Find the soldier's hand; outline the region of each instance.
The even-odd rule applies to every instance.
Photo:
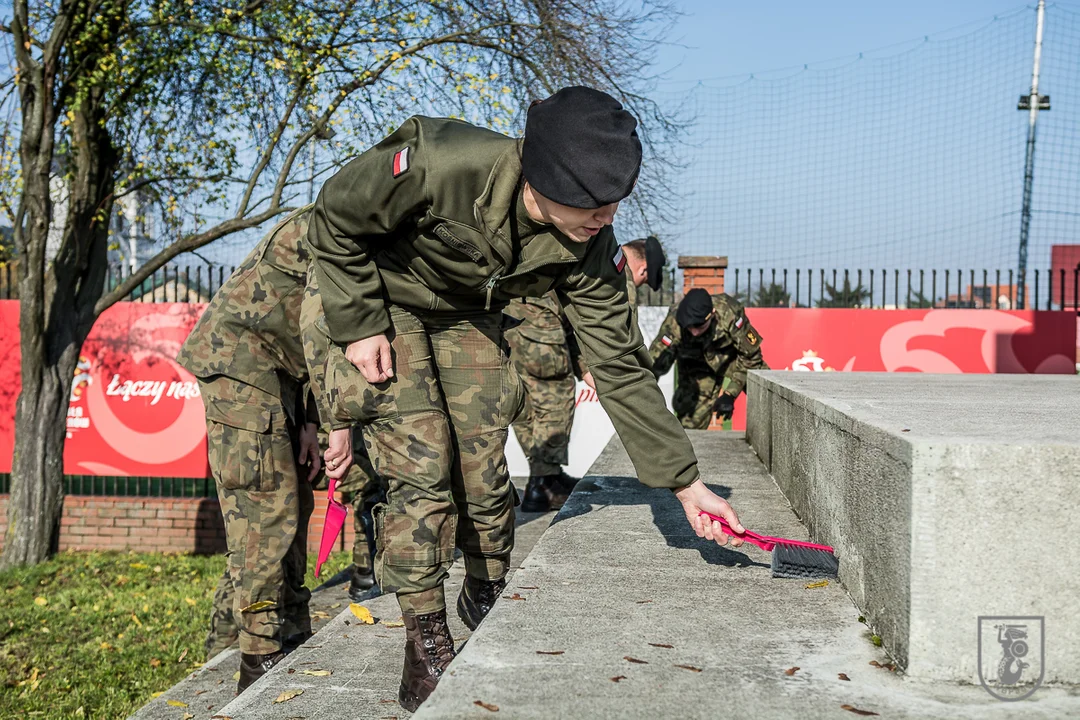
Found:
[[[318,426],[313,423],[306,423],[299,433],[299,452],[298,461],[301,466],[310,465],[307,481],[312,482],[321,468],[321,462],[319,454],[318,435]]]
[[[722,546],[728,543],[729,537],[724,531],[721,524],[700,515],[701,510],[723,518],[735,533],[741,533],[745,531],[737,515],[728,502],[715,494],[699,479],[689,485],[675,490],[675,494],[682,504],[688,520],[698,536],[713,541]],[[732,547],[740,547],[744,541],[740,537],[730,536]]]
[[[735,401],[734,397],[725,393],[721,393],[715,402],[713,407],[713,411],[718,419],[729,420],[731,419],[734,411]]]
[[[353,461],[352,444],[352,432],[350,427],[330,431],[328,438],[328,448],[324,455],[327,476],[339,481],[348,471]]]
[[[583,382],[585,382],[592,390],[596,390],[595,382],[591,373],[592,372],[586,372],[582,378]]]
[[[374,384],[384,382],[394,376],[392,365],[390,344],[385,334],[381,334],[353,342],[346,349],[345,353],[346,357],[361,373],[368,382]]]

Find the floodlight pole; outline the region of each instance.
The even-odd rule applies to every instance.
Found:
[[[1025,309],[1027,256],[1030,221],[1037,119],[1042,99],[1039,95],[1038,88],[1045,13],[1045,0],[1038,0],[1036,34],[1030,95],[1027,99],[1026,108],[1022,97],[1019,109],[1027,109],[1029,114],[1029,124],[1027,136],[1025,166],[1019,247],[1017,309]]]

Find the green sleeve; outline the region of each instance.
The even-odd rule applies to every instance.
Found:
[[[761,336],[752,326],[740,307],[735,319],[727,330],[736,354],[732,362],[728,364],[724,376],[727,382],[724,393],[736,397],[745,390],[747,371],[751,369],[768,369],[763,359],[761,348]]]
[[[556,288],[595,381],[599,398],[626,449],[642,483],[652,487],[680,488],[694,482],[699,476],[696,457],[684,430],[666,406],[665,400],[650,369],[649,356],[627,300],[625,280],[612,261],[619,247],[610,228],[592,239],[585,257]]]
[[[677,306],[672,306],[649,348],[649,355],[652,362],[653,375],[658,379],[667,373],[674,363],[678,346],[680,341],[680,335],[677,331],[676,314]]]
[[[387,332],[391,324],[383,300],[381,279],[371,257],[380,245],[391,241],[404,222],[430,205],[426,185],[428,170],[418,149],[422,143],[419,121],[414,118],[407,121],[392,135],[351,161],[323,185],[312,212],[307,238],[312,253],[331,339],[340,345]],[[395,170],[395,157],[404,150],[404,170]]]

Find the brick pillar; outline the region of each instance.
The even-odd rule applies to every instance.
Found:
[[[684,283],[683,288],[683,294],[693,288],[700,287],[712,294],[724,293],[724,277],[728,262],[727,257],[709,256],[679,256],[678,261],[678,267],[683,270]]]
[[[728,261],[727,257],[709,256],[680,256],[678,260],[678,267],[683,270],[684,283],[683,288],[683,294],[694,288],[703,288],[712,295],[724,292],[724,278]],[[723,430],[722,424],[713,417],[708,430]]]

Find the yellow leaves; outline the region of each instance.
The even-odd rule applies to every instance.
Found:
[[[39,596],[34,599],[34,604],[40,607],[44,607],[48,605],[48,601],[45,597]]]
[[[328,670],[303,670],[300,674],[317,677],[324,677],[331,676],[332,672]]]
[[[185,597],[184,599],[187,604],[191,606],[193,606],[197,605],[197,601],[194,599],[190,597]],[[97,609],[96,605],[95,607],[95,611]]]
[[[107,642],[103,641],[99,646],[101,650],[109,650],[113,648],[113,646]]]
[[[804,589],[815,589],[827,587],[830,583],[826,580],[820,580],[822,581],[813,582],[806,585]]]
[[[382,623],[385,627],[392,628],[397,628],[404,627],[404,622],[399,620],[400,621],[385,621]]]
[[[149,566],[143,563],[132,563],[131,562],[130,567],[134,569],[148,569]]]
[[[369,625],[374,624],[375,621],[369,609],[356,603],[350,603],[349,608],[353,615],[363,623]]]
[[[136,624],[140,629],[143,625],[142,623],[136,614],[132,613],[131,618],[132,622]]]
[[[402,57],[400,53],[399,52],[395,52],[391,54],[391,60],[394,61],[398,60]]]
[[[167,705],[174,707],[183,708],[187,708],[188,704],[178,700],[168,700]]]
[[[272,704],[278,704],[287,702],[303,694],[305,690],[299,689],[295,689],[291,690],[286,690],[281,692],[272,702]]]
[[[250,613],[259,612],[266,609],[277,606],[274,601],[264,600],[252,604],[246,607],[241,610],[242,613]]]
[[[398,42],[399,47],[403,48],[407,47],[407,41],[403,40],[402,40]]]

